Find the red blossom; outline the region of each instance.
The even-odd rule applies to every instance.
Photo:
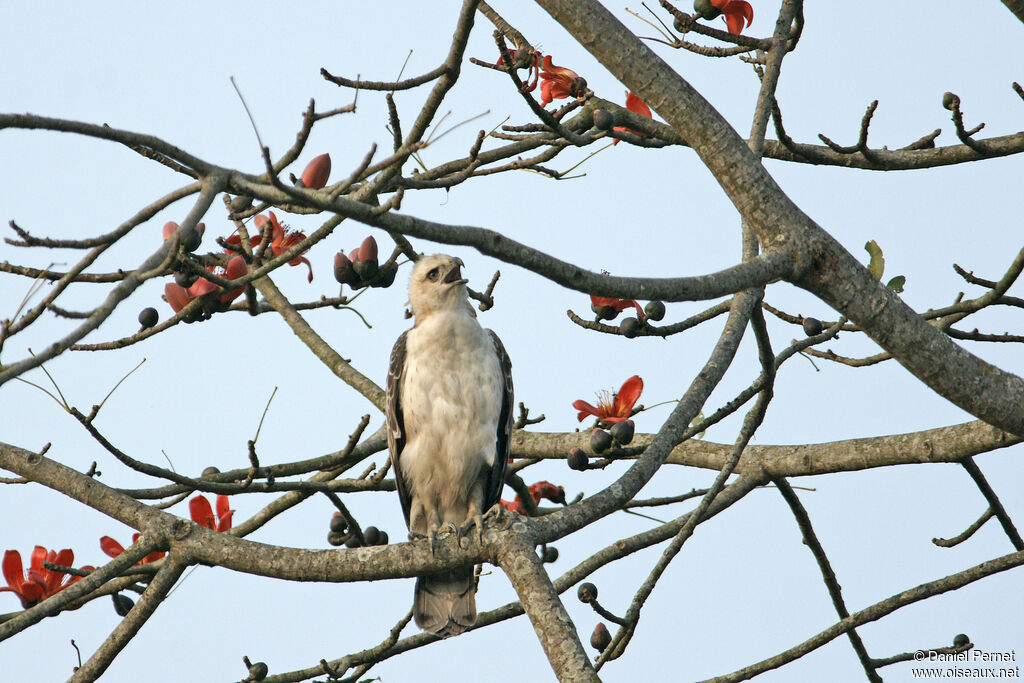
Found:
[[[16,550],[6,550],[2,563],[2,572],[7,582],[8,587],[0,587],[0,592],[7,591],[14,592],[20,599],[22,606],[26,609],[54,595],[83,577],[69,576],[64,572],[48,569],[43,566],[43,561],[62,566],[71,566],[75,556],[71,549],[64,549],[58,552],[36,545],[33,551],[28,572],[24,570],[20,553]],[[82,568],[92,570],[91,565]]]
[[[729,33],[740,35],[745,26],[748,27],[752,24],[753,16],[753,9],[749,2],[742,0],[710,0],[711,4],[724,15]]]
[[[306,235],[299,231],[288,229],[279,222],[274,212],[269,211],[269,220],[272,226],[271,249],[275,257],[280,256],[297,244],[306,239]],[[309,269],[308,281],[312,282],[313,278],[311,263],[304,256],[300,255],[287,262],[291,266],[296,266],[305,263]],[[263,214],[256,216],[254,220],[256,226],[261,230],[268,220]],[[254,247],[259,245],[261,238],[257,236],[250,241]],[[237,240],[237,236],[232,237]]]
[[[116,558],[124,552],[125,548],[117,541],[109,536],[104,536],[100,538],[100,543],[102,551],[111,558]],[[144,564],[154,562],[163,558],[167,554],[163,551],[153,551],[136,564]],[[136,543],[141,534],[137,532],[132,535],[132,544]]]
[[[577,96],[586,85],[576,72],[564,67],[558,67],[553,64],[550,56],[544,56],[543,61],[544,71],[540,73],[541,106],[546,106],[556,99],[560,99],[572,96]]]
[[[216,299],[223,304],[228,304],[243,293],[244,288],[238,288],[226,291],[222,291],[220,287],[205,278],[200,277],[189,288],[184,288],[175,283],[166,283],[165,288],[165,297],[173,310],[177,313],[194,299],[217,292],[222,293]],[[228,261],[226,267],[217,269],[207,268],[212,272],[222,278],[232,280],[238,279],[247,273],[248,267],[243,258],[238,255]]]
[[[528,66],[529,70],[528,81],[523,84],[523,92],[531,92],[536,88],[540,74],[540,61],[542,56],[539,51],[533,51],[529,56]],[[514,68],[518,68],[516,64],[518,60],[518,50],[514,49],[508,49],[509,54]],[[504,66],[504,61],[503,57],[499,57],[496,66]]]
[[[571,405],[578,410],[578,421],[582,422],[588,415],[596,416],[598,422],[612,424],[626,420],[630,417],[634,406],[643,391],[643,381],[639,376],[635,375],[626,380],[617,393],[602,392],[598,396],[598,403],[596,407],[582,400],[577,400]]]
[[[529,486],[529,491],[535,503],[539,503],[541,499],[545,499],[565,505],[566,501],[564,487],[554,485],[547,481],[539,481]],[[513,502],[502,500],[499,501],[502,508],[507,511],[525,514],[525,510],[522,504],[521,498],[517,495]]]
[[[207,498],[200,494],[189,501],[190,515],[192,520],[201,525],[216,531],[223,532],[229,530],[232,526],[232,518],[234,510],[229,509],[228,495],[218,494],[216,498],[216,518]]]
[[[648,118],[653,118],[650,108],[637,96],[632,91],[626,91],[626,107],[629,111]],[[624,127],[617,126],[613,129],[620,132],[628,132],[642,137],[643,133]],[[619,140],[615,138],[613,145],[618,144]]]

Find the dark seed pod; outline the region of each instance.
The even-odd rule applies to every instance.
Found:
[[[595,128],[605,131],[610,130],[614,124],[614,116],[608,111],[604,109],[596,109],[593,114],[593,123]]]
[[[357,277],[364,283],[368,283],[377,273],[378,267],[378,263],[376,259],[361,259],[352,263],[352,267]]]
[[[379,269],[375,280],[371,283],[371,287],[384,288],[390,287],[394,283],[398,270],[397,263],[393,262]]]
[[[587,91],[588,84],[585,78],[578,76],[573,82],[570,87],[570,95],[577,98],[582,97]]]
[[[805,317],[802,322],[802,326],[804,331],[807,336],[814,336],[820,334],[823,330],[823,325],[821,321],[815,318],[809,317]]]
[[[197,274],[189,270],[183,270],[175,273],[175,283],[186,289],[192,286],[198,278]]]
[[[256,682],[264,680],[269,673],[269,669],[267,664],[263,662],[256,662],[249,667],[249,680]]]
[[[546,546],[543,552],[542,559],[542,563],[552,563],[556,562],[559,556],[559,552],[557,548],[553,546]]]
[[[627,317],[621,321],[619,328],[622,335],[630,339],[634,338],[638,335],[642,325],[639,319],[632,317]]]
[[[334,262],[334,278],[341,284],[354,285],[359,279],[354,270],[352,262],[344,252],[340,252],[335,255]]]
[[[567,459],[568,466],[573,470],[582,471],[586,469],[589,460],[585,452],[579,448],[573,448],[570,452]]]
[[[142,310],[138,316],[138,320],[143,329],[148,329],[153,327],[158,323],[159,315],[156,309],[152,307],[147,307]]]
[[[717,18],[721,13],[721,11],[711,4],[710,0],[694,0],[693,6],[695,13],[705,20],[711,20]]]
[[[206,478],[216,474],[220,474],[220,470],[214,466],[208,466],[202,470],[201,474],[201,478]]]
[[[953,642],[953,646],[956,648],[962,648],[967,646],[970,642],[970,638],[966,634],[960,633],[955,636]]]
[[[368,526],[363,531],[363,535],[367,546],[371,546],[378,545],[380,538],[380,532],[376,526]]]
[[[599,622],[596,626],[593,632],[590,640],[592,647],[593,647],[600,652],[603,652],[607,648],[611,641],[611,636],[603,622]]]
[[[376,545],[388,545],[389,541],[388,535],[386,531],[380,530],[378,541]]]
[[[635,426],[633,420],[624,420],[613,425],[610,430],[610,435],[614,441],[621,445],[627,445],[632,441],[635,430]]]
[[[611,447],[613,441],[611,435],[606,431],[602,429],[594,429],[591,435],[590,446],[594,453],[599,454],[607,450]]]
[[[955,105],[959,105],[960,99],[957,95],[951,92],[944,92],[942,99],[942,106],[946,109],[952,111]]]
[[[332,531],[328,533],[327,539],[329,544],[333,546],[342,546],[345,542],[345,537],[344,532],[338,532]]]
[[[591,308],[599,320],[612,320],[618,315],[618,311],[612,306],[607,305],[601,306],[592,304]]]
[[[652,300],[644,308],[647,318],[653,321],[659,321],[664,318],[666,311],[665,305],[662,301],[656,300]]]
[[[347,521],[343,515],[339,512],[335,512],[332,516],[329,526],[331,531],[340,533],[345,531],[347,527]]]
[[[596,599],[598,595],[598,590],[594,584],[589,582],[584,582],[578,587],[577,594],[579,600],[583,603],[589,603]]]
[[[359,547],[359,543],[358,539],[354,533],[351,533],[348,537],[344,542],[344,545],[349,548]]]
[[[115,611],[120,617],[126,617],[128,614],[135,604],[132,599],[120,593],[113,593],[111,596]]]

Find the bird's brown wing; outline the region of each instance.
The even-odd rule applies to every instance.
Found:
[[[386,386],[386,411],[387,437],[392,467],[404,515],[408,526],[410,517],[411,498],[408,485],[404,480],[399,463],[400,456],[406,441],[406,437],[401,400],[401,391],[405,368],[407,331],[397,339],[392,351]]]
[[[496,455],[494,464],[488,477],[484,502],[484,511],[498,503],[504,485],[505,473],[510,450],[510,442],[513,420],[514,393],[510,359],[498,335],[492,330],[488,330],[493,342],[503,377],[503,398],[496,433]]]

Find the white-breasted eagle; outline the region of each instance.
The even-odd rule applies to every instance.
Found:
[[[402,507],[411,538],[428,537],[433,551],[435,538],[442,527],[454,530],[460,539],[473,525],[482,539],[483,515],[498,504],[503,486],[512,424],[513,388],[510,360],[497,334],[481,327],[470,304],[461,270],[462,260],[446,255],[421,256],[413,270],[409,287],[409,299],[415,320],[414,326],[399,337],[392,352],[387,383],[387,424],[390,455]],[[418,627],[445,637],[462,633],[477,620],[473,565],[416,578],[413,612]]]

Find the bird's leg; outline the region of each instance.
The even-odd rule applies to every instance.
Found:
[[[466,536],[472,528],[476,527],[477,533],[477,541],[481,546],[484,541],[483,536],[484,522],[483,517],[478,511],[473,513],[470,517],[457,531],[457,540],[460,547],[462,538]]]
[[[482,518],[486,521],[500,521],[504,515],[504,509],[499,502],[492,506],[488,511],[483,514]]]

